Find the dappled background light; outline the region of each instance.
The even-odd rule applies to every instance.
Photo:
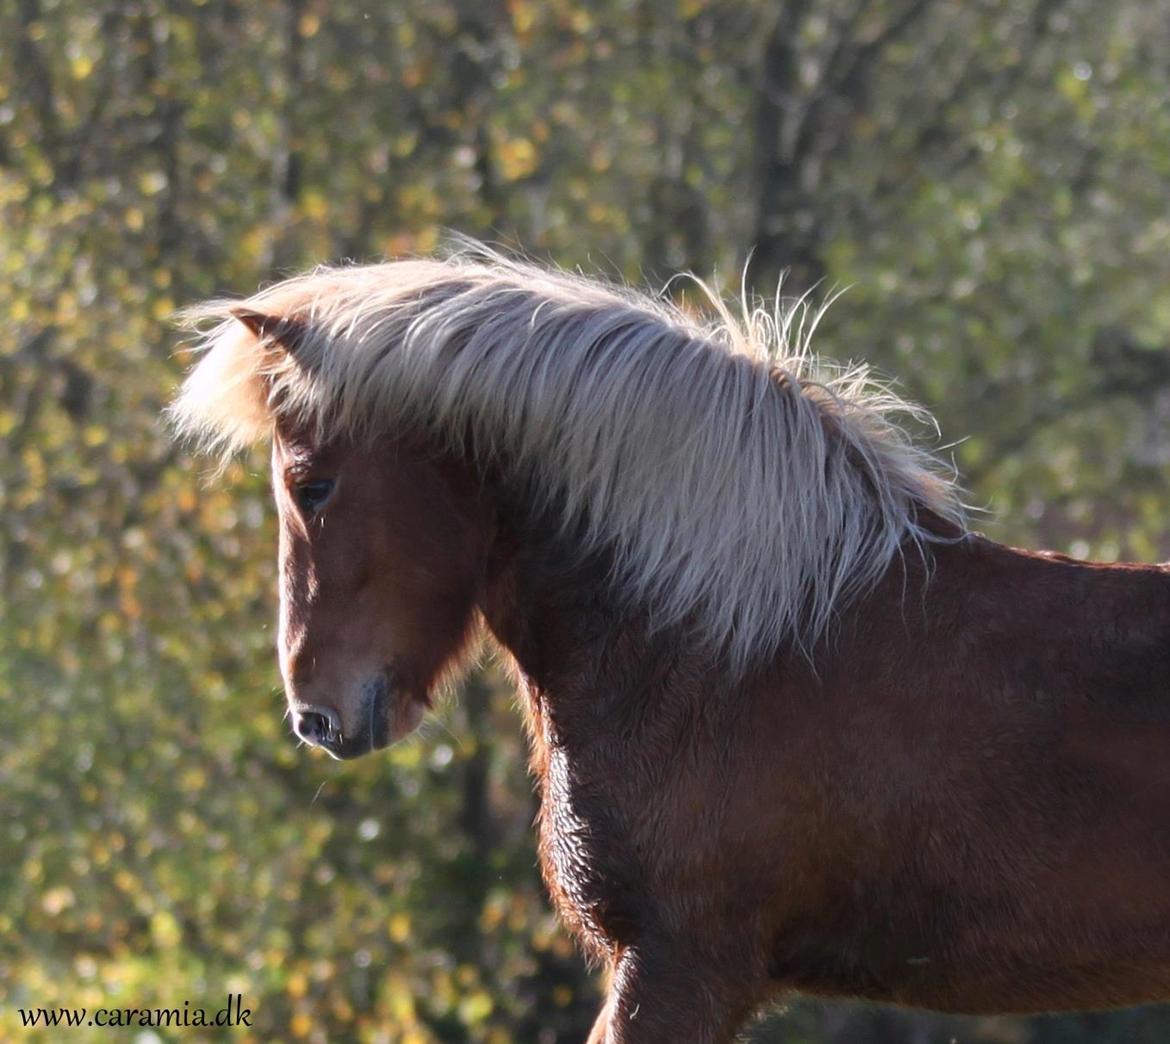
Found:
[[[170,318],[178,306],[219,292],[242,292],[318,261],[432,251],[448,227],[526,249],[569,266],[659,287],[688,267],[737,294],[742,270],[759,293],[848,290],[826,316],[817,344],[828,356],[869,360],[934,410],[981,527],[998,538],[1101,557],[1169,558],[1170,368],[1170,23],[1159,3],[1074,0],[788,0],[454,0],[426,2],[20,0],[0,7],[0,694],[5,734],[0,759],[0,1037],[21,1032],[15,1006],[208,1006],[241,992],[257,1023],[230,1040],[577,1042],[591,1023],[599,991],[552,915],[537,877],[523,736],[503,674],[489,661],[419,737],[379,757],[339,765],[291,741],[273,655],[275,531],[262,452],[234,461],[219,478],[173,443],[158,416],[187,361]],[[798,1000],[757,1027],[754,1039],[804,1044],[1137,1042],[1166,1040],[1170,1016],[1160,1010],[1045,1019],[964,1019]],[[109,1039],[108,1031],[77,1030],[70,1040]]]

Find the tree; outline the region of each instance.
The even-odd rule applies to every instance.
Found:
[[[820,347],[833,356],[871,359],[937,409],[974,499],[1002,511],[995,534],[1105,556],[1165,557],[1168,298],[1166,195],[1170,155],[1166,22],[1155,5],[1058,0],[963,3],[946,0],[628,0],[360,5],[303,0],[175,4],[16,0],[0,6],[0,497],[6,526],[0,564],[0,684],[8,732],[0,756],[6,813],[0,875],[0,1027],[15,1026],[13,1005],[218,1003],[221,992],[242,991],[259,1013],[255,1039],[577,1040],[592,1018],[596,991],[548,908],[535,874],[523,746],[504,681],[486,668],[425,737],[368,762],[338,766],[294,749],[285,734],[271,653],[274,537],[261,455],[235,462],[212,484],[158,420],[185,362],[171,318],[177,306],[215,293],[238,292],[315,261],[432,250],[445,226],[512,243],[560,262],[685,293],[671,273],[689,267],[735,291],[751,245],[750,281],[766,296],[786,269],[785,293],[851,286],[825,319]],[[758,1040],[1095,1041],[1162,1039],[1162,1010],[1049,1020],[969,1020],[799,1001],[757,1031]]]

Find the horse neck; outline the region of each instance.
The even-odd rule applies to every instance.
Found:
[[[683,628],[651,628],[650,614],[623,599],[612,577],[611,564],[605,553],[582,554],[579,545],[550,521],[504,511],[480,607],[490,631],[516,662],[526,696],[523,702],[539,768],[541,752],[551,746],[578,753],[588,748],[604,760],[627,746],[634,732],[642,738],[694,717],[696,704],[720,687],[718,665],[689,639]]]

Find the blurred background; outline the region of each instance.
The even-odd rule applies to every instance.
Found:
[[[158,417],[187,361],[170,318],[177,307],[216,292],[241,292],[320,260],[430,252],[450,228],[655,288],[688,267],[736,291],[744,264],[756,290],[851,287],[826,318],[817,344],[829,356],[869,360],[935,411],[984,529],[996,538],[1105,558],[1170,558],[1170,9],[1160,0],[294,0],[0,0],[0,710],[0,1037],[22,1035],[16,1006],[221,1006],[228,991],[241,993],[256,1025],[215,1036],[145,1030],[133,1039],[442,1042],[579,1042],[593,1018],[599,989],[554,921],[537,879],[522,729],[505,684],[486,669],[420,738],[378,757],[342,765],[293,747],[273,659],[274,533],[262,452],[235,463],[219,481],[171,442]],[[1056,1019],[964,1019],[796,999],[757,1025],[752,1040],[796,1044],[1132,1044],[1170,1040],[1170,1012],[1156,1009]],[[56,1030],[35,1039],[110,1040],[109,1030]]]

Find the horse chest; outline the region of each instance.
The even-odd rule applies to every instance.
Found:
[[[570,927],[590,949],[605,952],[634,938],[645,910],[647,898],[641,870],[630,853],[627,824],[601,790],[579,783],[566,750],[554,747],[547,752],[541,786],[540,853],[542,872],[554,902]]]

